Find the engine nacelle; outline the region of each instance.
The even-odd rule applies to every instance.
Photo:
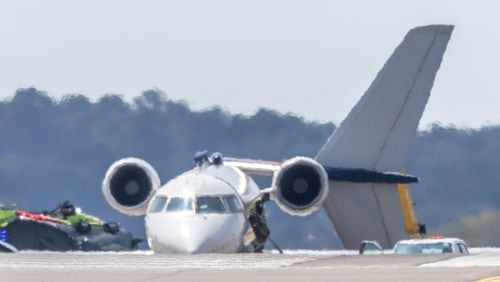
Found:
[[[160,179],[156,171],[150,164],[143,160],[135,158],[126,158],[117,161],[111,165],[106,174],[102,184],[102,191],[108,203],[115,209],[125,214],[137,216],[145,214],[150,200],[154,195],[156,191],[160,186]]]
[[[279,207],[286,212],[293,215],[306,216],[316,211],[322,204],[329,192],[328,179],[327,173],[321,164],[314,160],[306,157],[296,157],[284,162],[281,166],[280,170],[275,173],[273,179],[274,196]]]

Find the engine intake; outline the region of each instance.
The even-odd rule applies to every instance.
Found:
[[[317,210],[321,205],[328,194],[328,177],[324,167],[314,160],[306,157],[296,157],[284,162],[281,166],[280,170],[276,172],[273,178],[274,197],[276,198],[278,206],[287,213],[300,216],[306,216]]]
[[[126,158],[115,162],[111,166],[107,171],[102,184],[102,190],[106,199],[111,206],[122,213],[129,215],[144,215],[150,200],[160,186],[160,180],[158,174],[150,164],[143,160],[135,158]]]

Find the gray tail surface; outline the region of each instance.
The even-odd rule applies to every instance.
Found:
[[[415,136],[418,125],[428,99],[438,70],[454,26],[440,25],[432,25],[412,29],[396,49],[363,96],[317,154],[316,160],[325,166],[365,169],[375,171],[387,171],[402,172],[406,165],[408,150]],[[357,249],[362,240],[376,240],[385,248],[392,247],[395,242],[407,236],[399,195],[395,184],[379,183],[355,183],[332,180],[330,184],[330,193],[324,204],[326,210],[346,248]]]

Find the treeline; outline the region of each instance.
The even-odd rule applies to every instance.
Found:
[[[291,114],[282,115],[271,110],[261,109],[251,116],[233,115],[217,107],[202,111],[192,111],[186,103],[170,100],[160,90],[148,90],[128,104],[118,95],[107,95],[94,102],[81,95],[70,95],[56,101],[37,89],[19,89],[14,97],[0,103],[0,202],[16,202],[19,208],[30,210],[46,210],[56,206],[58,202],[69,199],[82,206],[84,210],[110,220],[118,219],[124,227],[143,237],[143,219],[122,216],[108,206],[100,191],[101,181],[108,166],[117,159],[132,156],[143,158],[155,166],[163,182],[191,167],[193,154],[198,150],[218,151],[227,156],[232,156],[278,160],[297,155],[314,156],[334,129],[336,125],[310,122]],[[500,127],[490,127],[474,130],[433,125],[428,131],[419,133],[410,157],[407,171],[420,177],[421,183],[412,188],[419,219],[432,228],[436,228],[467,215],[477,214],[486,209],[498,207],[500,175],[496,171],[500,166]],[[272,204],[268,210],[273,239],[286,248],[339,248],[340,244],[323,211],[305,219],[287,216]],[[269,179],[259,178],[261,185],[269,185]]]

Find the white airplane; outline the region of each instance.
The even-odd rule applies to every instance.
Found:
[[[212,155],[200,154],[195,158],[196,167],[172,179],[162,186],[157,173],[151,165],[141,159],[127,158],[115,162],[108,170],[103,181],[102,188],[105,198],[112,207],[127,215],[145,215],[146,232],[149,245],[155,253],[227,253],[251,251],[249,241],[244,237],[252,232],[247,220],[249,203],[264,191],[269,192],[280,208],[291,215],[306,216],[324,206],[346,249],[356,249],[363,240],[376,240],[385,248],[392,247],[397,241],[408,237],[398,192],[396,187],[398,183],[413,183],[419,181],[416,177],[399,173],[404,171],[409,146],[414,136],[454,26],[434,25],[412,29],[386,63],[364,95],[314,158],[296,157],[281,163],[229,158],[224,158],[219,154]],[[259,174],[273,175],[272,187],[261,190],[248,175]]]

